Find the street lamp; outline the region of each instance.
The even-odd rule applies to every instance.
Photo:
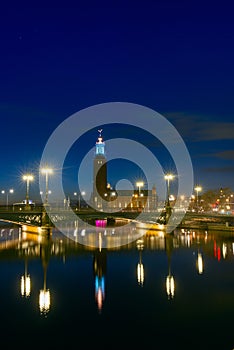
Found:
[[[79,209],[81,209],[81,196],[79,196]],[[86,192],[85,194],[85,191],[82,191],[81,193],[82,197],[85,196]]]
[[[15,190],[11,189],[8,191],[2,190],[1,193],[4,194],[6,193],[6,206],[8,210],[9,197],[8,199],[9,194],[11,194],[15,192],[13,191]]]
[[[31,180],[32,182],[34,178],[33,175],[29,174],[27,174],[23,176],[23,180],[26,181],[26,208],[30,207],[29,206],[29,185]]]
[[[144,182],[140,181],[136,183],[136,186],[138,187],[139,197],[140,195],[140,191],[141,187],[145,186],[144,185]]]
[[[77,196],[77,192],[74,192],[74,196],[76,197]],[[77,211],[77,208],[76,209]]]
[[[48,187],[48,176],[53,173],[53,170],[50,168],[49,168],[45,167],[47,168],[42,168],[41,171],[43,175],[44,173],[46,181],[45,197],[45,205],[49,204],[48,203],[48,192],[49,194]]]
[[[164,223],[167,224],[171,215],[172,211],[172,209],[170,205],[170,181],[173,180],[174,176],[175,175],[170,174],[166,174],[164,177],[167,183],[167,194],[166,198],[165,209],[164,213],[163,218]]]
[[[198,212],[199,204],[199,199],[198,195],[201,190],[202,192],[202,187],[201,186],[197,186],[194,188],[197,194],[197,198],[196,203],[197,201],[197,210]]]
[[[173,180],[174,176],[175,175],[170,174],[166,174],[164,177],[167,182],[167,204],[169,205],[170,189],[170,181]]]
[[[82,197],[86,195],[86,193],[87,192],[83,191],[80,193],[79,191],[78,198],[78,208],[80,211],[81,207],[81,195]],[[77,196],[77,192],[74,192],[74,196]]]

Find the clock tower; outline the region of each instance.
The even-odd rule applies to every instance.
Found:
[[[102,203],[104,198],[105,198],[107,191],[107,168],[105,152],[105,143],[103,140],[102,133],[102,129],[100,129],[99,131],[98,129],[99,135],[96,143],[95,152],[95,156],[93,162],[93,197],[94,205],[98,208],[102,208]]]

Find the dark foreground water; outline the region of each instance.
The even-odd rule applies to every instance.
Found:
[[[0,328],[1,344],[10,348],[14,346],[22,348],[60,348],[65,347],[73,349],[90,348],[117,349],[129,347],[149,349],[213,349],[230,350],[234,348],[234,238],[231,233],[175,231],[171,236],[164,237],[162,233],[148,231],[143,234],[136,231],[136,239],[126,244],[108,248],[92,247],[79,243],[75,235],[65,236],[60,231],[53,229],[51,237],[44,239],[36,234],[25,232],[20,228],[16,227],[0,226],[0,270],[1,324]],[[92,239],[106,233],[102,229],[94,230]],[[114,239],[114,230],[108,228],[109,240]],[[84,231],[76,231],[76,235],[86,235]]]

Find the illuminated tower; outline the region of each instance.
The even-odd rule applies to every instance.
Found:
[[[102,129],[97,131],[100,133],[98,139],[96,143],[95,155],[93,163],[93,195],[94,205],[99,208],[103,207],[102,206],[102,199],[104,199],[107,191],[107,168],[105,152],[105,142],[103,141],[102,134]]]

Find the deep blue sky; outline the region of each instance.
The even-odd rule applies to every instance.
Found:
[[[11,2],[1,5],[0,36],[1,51],[0,58],[0,92],[1,136],[0,140],[1,162],[0,189],[14,188],[16,197],[25,192],[25,185],[21,180],[21,175],[25,172],[33,172],[37,178],[40,158],[47,140],[56,127],[69,116],[84,108],[101,103],[118,101],[135,103],[151,108],[166,117],[177,129],[183,138],[189,150],[194,167],[195,183],[201,184],[204,190],[213,188],[228,187],[234,188],[234,148],[233,144],[234,126],[233,116],[234,112],[234,27],[232,2],[180,1],[174,0],[149,1],[86,1],[39,3]],[[76,190],[76,184],[72,179],[68,190],[72,192]],[[97,133],[93,131],[94,139],[86,142],[95,144]],[[106,138],[112,137],[110,129],[108,135],[104,133]]]

